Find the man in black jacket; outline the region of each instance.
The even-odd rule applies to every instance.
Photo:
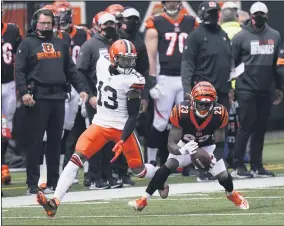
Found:
[[[80,94],[81,98],[84,99],[88,98],[87,87],[78,75],[75,64],[69,54],[69,47],[64,41],[58,38],[53,35],[54,17],[53,13],[49,10],[45,9],[40,9],[34,13],[32,20],[32,30],[24,41],[19,46],[16,56],[15,72],[16,82],[16,87],[19,92],[25,108],[25,119],[24,117],[26,131],[21,140],[24,141],[24,146],[27,151],[27,179],[28,189],[27,194],[36,193],[39,174],[40,151],[37,150],[38,144],[42,141],[45,131],[47,131],[47,153],[46,151],[47,162],[52,162],[46,172],[51,176],[48,177],[47,186],[55,189],[59,176],[59,162],[61,137],[63,128],[65,100],[67,96],[68,88],[67,82],[70,82]]]
[[[276,71],[276,64],[280,50],[281,40],[279,32],[273,29],[266,24],[268,10],[265,4],[260,2],[256,2],[250,7],[251,19],[244,23],[242,31],[235,35],[232,41],[232,51],[236,66],[243,62],[245,65],[245,72],[236,80],[236,95],[239,103],[240,115],[240,128],[237,135],[234,153],[234,166],[235,170],[232,175],[239,178],[243,178],[255,176],[273,176],[274,174],[264,169],[262,158],[264,137],[269,116],[272,105],[272,96],[271,94],[273,81],[275,81],[276,87],[276,100],[275,104],[280,103],[283,97],[281,86],[281,80],[280,76]],[[251,135],[251,157],[250,161],[251,167],[251,173],[247,171],[243,161],[247,143]]]
[[[191,92],[191,88],[200,81],[208,81],[215,87],[218,95],[218,102],[224,106],[229,110],[229,99],[228,95],[230,88],[230,84],[228,81],[231,69],[232,60],[231,56],[230,41],[226,33],[218,24],[218,13],[220,9],[219,5],[213,1],[200,3],[199,10],[199,16],[202,21],[199,27],[189,34],[184,50],[181,69],[181,75],[185,95]],[[219,159],[223,157],[225,136],[225,128],[217,131],[216,133],[215,140],[217,146],[214,153],[216,158]],[[201,175],[199,179],[204,179],[203,175]]]

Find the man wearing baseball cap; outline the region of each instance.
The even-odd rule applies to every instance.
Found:
[[[236,81],[236,94],[240,110],[240,128],[236,140],[234,151],[234,166],[235,170],[232,175],[239,178],[245,178],[254,176],[265,177],[274,176],[274,173],[266,170],[263,166],[263,162],[262,158],[264,138],[267,123],[273,102],[273,98],[271,92],[276,85],[275,93],[276,99],[274,102],[275,105],[280,103],[283,98],[280,75],[276,71],[276,62],[280,51],[281,39],[279,32],[270,27],[267,23],[268,19],[268,8],[263,2],[255,2],[250,9],[251,19],[244,23],[242,31],[235,35],[232,41],[232,50],[234,59],[236,66],[243,62],[245,66],[244,72]],[[250,157],[251,172],[248,172],[244,164],[244,156],[248,140],[251,135]]]
[[[95,112],[96,114],[97,95],[96,82],[97,84],[96,70],[96,66],[97,62],[100,57],[108,57],[108,49],[113,42],[117,40],[118,37],[116,27],[116,20],[115,16],[107,12],[100,15],[98,19],[98,30],[91,39],[85,42],[82,46],[78,57],[76,65],[81,76],[86,76],[91,91],[90,93],[89,100],[86,104],[87,115],[89,119],[90,125]],[[89,161],[89,174],[94,176],[91,179],[93,183],[90,187],[90,189],[105,189],[111,187],[111,188],[122,186],[122,184],[118,183],[118,179],[112,178],[112,169],[108,159],[111,159],[112,152],[111,149],[112,147],[110,143],[105,146],[101,152],[102,154],[93,156]],[[102,177],[102,172],[107,179],[105,181]]]

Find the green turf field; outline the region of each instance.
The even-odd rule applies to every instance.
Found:
[[[172,196],[165,200],[154,198],[149,201],[147,207],[141,212],[136,212],[128,207],[127,203],[131,198],[123,199],[70,203],[62,204],[59,208],[56,217],[52,219],[47,218],[41,206],[33,206],[14,208],[6,208],[2,209],[2,224],[5,225],[177,225],[181,224],[192,225],[202,225],[200,224],[214,225],[284,225],[284,187],[277,187],[269,189],[261,189],[245,190],[241,191],[247,198],[250,205],[250,209],[246,211],[238,209],[229,201],[225,197],[224,192],[208,193],[197,193]]]
[[[284,174],[284,140],[278,140],[267,140],[264,149],[264,163],[267,169],[271,170],[277,174]],[[7,186],[3,185],[3,192],[5,197],[14,196],[19,196],[24,195],[27,189],[25,184],[26,174],[23,172],[16,173],[12,173],[12,184]],[[184,177],[179,175],[174,177],[170,177],[168,180],[169,183],[181,183],[196,182],[196,177]],[[81,170],[79,174],[80,183],[76,185],[73,185],[70,191],[90,190],[82,185],[83,180],[83,171]],[[147,180],[137,178],[133,177],[132,179],[136,182],[136,186],[143,186],[147,185]]]

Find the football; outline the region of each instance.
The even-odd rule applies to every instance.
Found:
[[[192,162],[197,168],[202,169],[206,171],[208,171],[210,168],[211,161],[211,157],[204,149],[200,148],[198,148],[195,152],[191,154],[191,158]]]

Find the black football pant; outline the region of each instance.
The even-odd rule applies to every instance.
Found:
[[[23,112],[24,128],[24,132],[20,140],[20,145],[26,150],[27,169],[26,173],[27,177],[26,183],[30,186],[37,186],[38,181],[39,177],[39,166],[41,162],[42,150],[43,150],[40,146],[42,142],[45,130],[47,132],[47,136],[46,159],[48,167],[47,170],[48,179],[47,182],[47,186],[51,186],[55,188],[57,184],[59,176],[59,168],[61,145],[61,137],[63,129],[64,118],[65,108],[65,100],[56,100],[43,99],[39,100],[36,100],[36,104],[32,107],[28,107],[22,106],[24,113]]]
[[[240,167],[244,166],[244,157],[249,137],[251,136],[251,142],[250,146],[251,154],[251,166],[258,168],[262,166],[262,158],[264,139],[266,128],[272,105],[272,99],[270,94],[268,94],[263,96],[251,94],[238,94],[237,97],[239,103],[240,119],[240,128],[237,135],[236,140],[234,151],[234,167]]]

